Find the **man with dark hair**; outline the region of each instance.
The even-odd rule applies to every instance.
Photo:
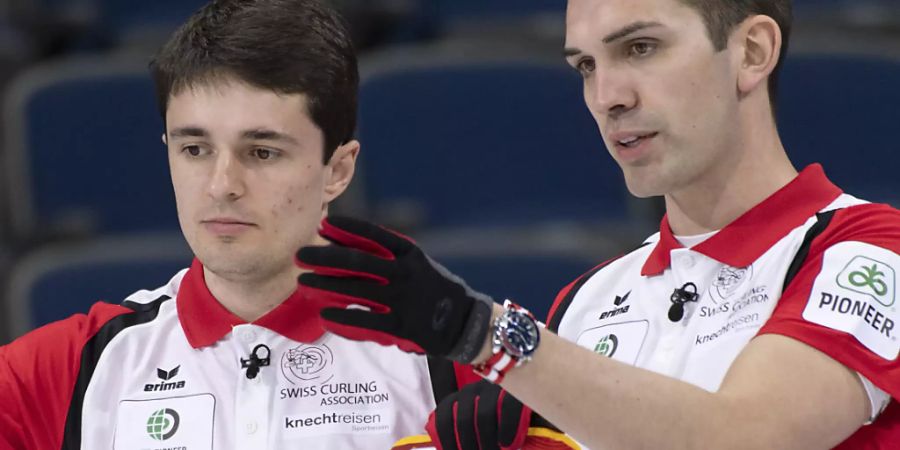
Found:
[[[777,90],[779,74],[782,64],[787,54],[792,26],[792,9],[791,0],[682,0],[684,4],[696,10],[702,17],[710,39],[716,52],[726,50],[731,32],[748,17],[755,15],[766,15],[776,22],[782,33],[782,40],[776,65],[768,78],[768,86],[769,100],[774,111],[777,100]]]
[[[324,331],[317,313],[325,299],[298,293],[294,251],[301,246],[326,243],[315,231],[331,202],[343,192],[352,179],[360,143],[354,140],[358,78],[356,58],[342,20],[318,0],[215,0],[198,12],[174,34],[150,65],[166,127],[164,135],[181,228],[197,259],[163,287],[130,295],[121,305],[98,303],[88,312],[41,328],[0,349],[0,449],[268,449],[388,449],[397,439],[420,431],[428,412],[435,407],[435,389],[442,389],[436,371],[454,366],[376,344],[353,342]]]
[[[433,445],[444,448],[508,448],[511,434],[520,433],[528,414],[509,413],[512,395],[589,448],[820,449],[896,448],[900,438],[900,344],[898,340],[897,273],[900,269],[900,211],[849,196],[829,181],[818,164],[796,171],[778,136],[773,110],[774,74],[784,55],[790,22],[790,2],[784,0],[568,0],[565,58],[583,77],[584,99],[630,191],[638,197],[664,195],[667,212],[659,231],[636,250],[600,265],[561,290],[545,327],[516,304],[491,302],[431,260],[412,242],[376,226],[351,219],[326,218],[320,233],[340,246],[302,248],[296,257],[301,265],[314,271],[300,276],[301,292],[330,297],[344,306],[322,309],[325,327],[349,338],[378,342],[471,364],[486,379],[442,400],[428,425]]]

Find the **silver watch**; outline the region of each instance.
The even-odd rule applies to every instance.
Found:
[[[530,360],[540,342],[540,335],[538,323],[530,312],[507,299],[504,303],[505,312],[494,320],[492,330],[492,353],[504,352],[516,361],[516,365],[520,365]]]

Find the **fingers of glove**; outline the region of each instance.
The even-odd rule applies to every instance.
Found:
[[[297,278],[301,289],[310,291],[313,298],[322,299],[327,303],[335,304],[343,307],[352,304],[357,304],[367,307],[373,312],[382,314],[390,311],[390,307],[383,302],[387,297],[386,287],[371,281],[325,276],[312,273],[304,273]]]
[[[394,270],[395,265],[391,262],[380,257],[352,248],[331,245],[329,246],[313,246],[301,248],[297,253],[295,262],[298,266],[310,269],[319,274],[341,277],[357,277],[371,279],[383,284],[387,284],[390,277]]]
[[[514,397],[504,390],[500,390],[498,397],[498,413],[500,418],[499,425],[499,440],[500,446],[503,450],[520,449],[524,444],[526,438],[531,416],[531,409],[524,405]]]
[[[389,259],[393,259],[396,255],[405,254],[415,247],[411,239],[372,223],[346,217],[335,216],[325,218],[320,229],[320,234],[327,239]]]
[[[397,335],[397,325],[392,315],[382,314],[356,309],[325,308],[321,310],[320,315],[323,320],[323,326],[326,330],[352,340],[374,342],[387,346],[394,345],[404,352],[422,354],[426,353],[419,345],[402,337]]]
[[[461,449],[469,449],[492,450],[496,449],[496,444],[492,447],[483,447],[480,442],[477,418],[479,402],[479,397],[474,395],[458,395],[456,403],[456,412],[455,422],[458,442]]]
[[[462,450],[459,445],[457,429],[457,403],[458,393],[447,397],[439,403],[434,412],[436,433],[429,432],[434,442],[440,442],[440,447],[444,450]]]
[[[498,429],[500,425],[501,418],[499,415],[498,397],[499,387],[488,382],[484,381],[472,386],[479,391],[477,410],[477,424],[481,446],[485,450],[498,450],[500,447]]]
[[[444,450],[442,443],[438,434],[436,422],[436,410],[433,410],[429,415],[428,419],[425,426],[425,429],[430,438],[431,441],[436,450]]]

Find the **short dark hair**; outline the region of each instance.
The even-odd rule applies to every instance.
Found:
[[[338,146],[352,139],[356,124],[359,78],[356,55],[345,22],[335,10],[318,0],[214,0],[197,12],[171,36],[150,63],[150,70],[155,83],[158,104],[164,121],[170,96],[196,85],[233,77],[250,85],[283,94],[305,94],[310,119],[322,130],[324,137],[324,163],[328,162]]]
[[[780,55],[778,62],[770,77],[768,86],[771,106],[774,112],[776,101],[779,72],[787,53],[792,24],[792,5],[791,0],[679,0],[701,13],[706,25],[708,34],[716,50],[720,51],[726,48],[729,36],[736,26],[752,15],[763,15],[771,17],[779,26],[783,36]]]

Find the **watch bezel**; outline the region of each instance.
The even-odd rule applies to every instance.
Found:
[[[493,344],[495,352],[502,348],[505,352],[520,362],[530,359],[536,350],[540,342],[540,332],[536,320],[524,310],[507,307],[506,311],[498,317],[493,338]]]

